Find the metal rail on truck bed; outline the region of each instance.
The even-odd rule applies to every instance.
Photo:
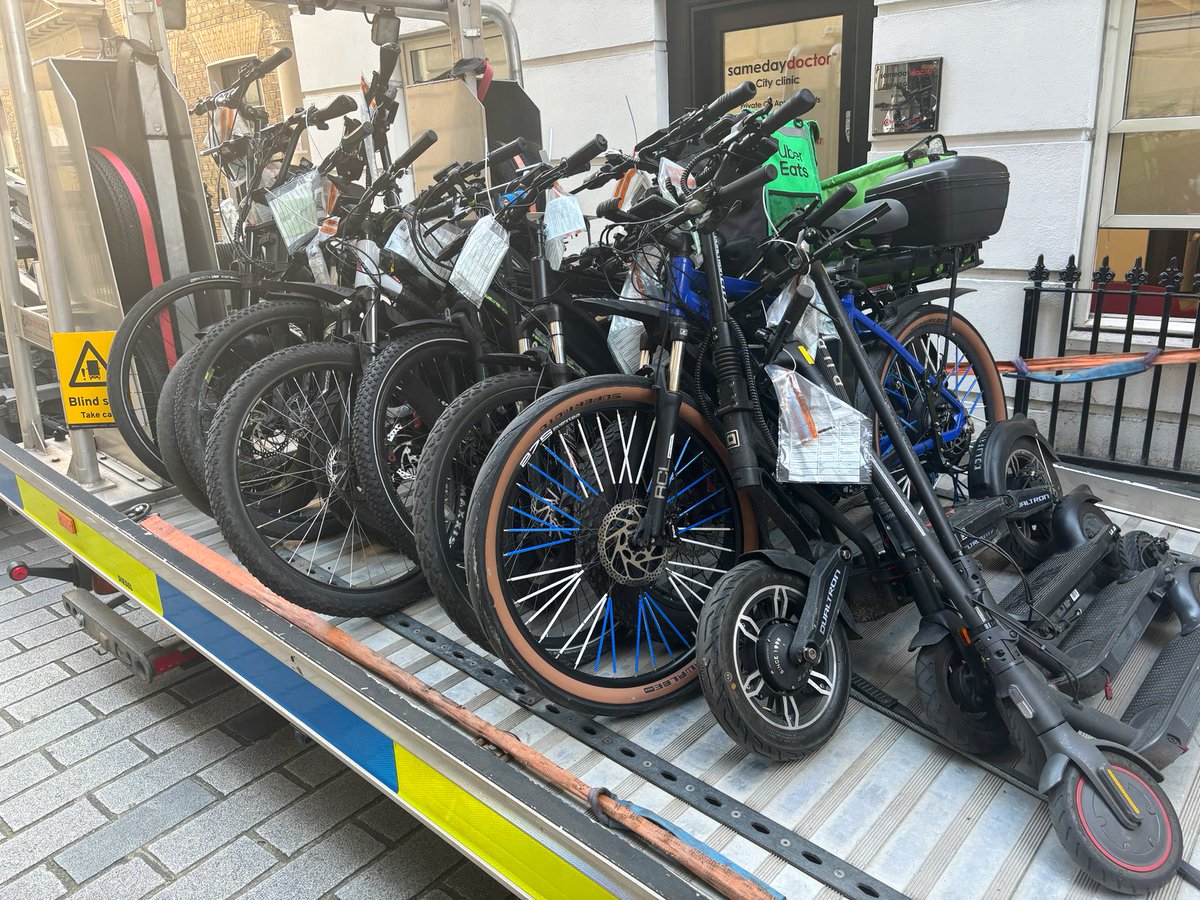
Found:
[[[656,714],[597,722],[536,698],[500,666],[468,645],[431,599],[393,617],[332,621],[370,655],[396,666],[591,786],[605,788],[780,894],[792,897],[1095,895],[1098,889],[1075,872],[1058,847],[1042,802],[856,700],[831,744],[802,761],[780,766],[743,753],[725,736],[698,696]],[[225,578],[229,554],[214,523],[179,499],[155,501],[149,530],[57,473],[33,455],[0,438],[0,496],[101,576],[162,618],[178,635],[517,892],[533,896],[698,896],[712,893],[707,885],[627,833],[606,827],[566,792],[542,783],[492,747],[298,626]],[[905,701],[912,701],[911,655],[905,650],[914,625],[910,609],[869,625],[853,653],[857,672]],[[1187,754],[1167,771],[1169,794],[1178,801],[1185,835],[1197,833],[1200,803],[1182,801],[1200,795],[1200,759]],[[1157,527],[1180,552],[1193,553],[1200,539],[1196,532]],[[1114,705],[1129,703],[1122,682],[1137,683],[1136,664],[1114,682]],[[1189,897],[1190,887],[1176,882],[1170,890]]]

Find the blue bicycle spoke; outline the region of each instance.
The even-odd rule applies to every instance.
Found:
[[[553,532],[570,534],[578,531],[578,527],[555,527],[524,528],[508,528],[504,529],[506,533],[522,534],[527,533],[548,533]]]
[[[536,550],[554,546],[573,541],[575,539],[569,537],[543,543],[527,547],[512,550],[505,553],[504,556],[507,557],[517,555]]]
[[[678,629],[670,618],[663,611],[648,592],[643,592],[643,595],[649,603],[652,610],[664,619],[673,632],[677,635],[681,643],[682,647],[686,648],[690,643]],[[664,637],[663,643],[668,647],[668,652],[670,652],[669,647]]]
[[[599,491],[597,490],[587,481],[570,465],[565,461],[552,449],[548,446],[543,446],[544,449],[577,478],[587,491],[598,495]]]
[[[584,502],[584,498],[580,496],[571,490],[565,485],[534,464],[530,463],[530,468],[537,472],[563,490],[572,497],[580,502]]]
[[[715,468],[705,473],[689,484],[684,488],[678,491],[669,498],[665,501],[669,503],[682,494],[699,484],[715,472]]]
[[[688,525],[678,530],[681,535],[682,534],[707,522],[731,510],[727,507],[715,513],[714,513],[699,521]]]
[[[509,510],[542,525],[553,527],[558,527],[553,523],[535,516],[527,512],[512,506],[508,506]]]
[[[520,483],[517,487],[551,509],[557,512],[576,524],[581,525],[580,521],[555,505],[549,500],[543,497]]]
[[[697,502],[687,509],[677,514],[677,518],[680,518],[686,515],[709,500],[721,493],[721,489],[717,489]]]
[[[599,637],[595,662],[594,671],[598,673],[600,661],[604,646],[604,637],[606,633],[610,633],[610,641],[612,660],[612,669],[614,676],[617,672],[616,661],[615,632],[615,622],[613,612],[613,600],[609,596],[605,610],[601,633]],[[612,626],[610,631],[610,622]]]

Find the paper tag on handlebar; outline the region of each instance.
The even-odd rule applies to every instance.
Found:
[[[414,244],[409,219],[402,219],[393,231],[385,245],[386,250],[406,261],[424,275],[439,282],[443,281],[446,276],[445,270],[436,273],[432,264],[418,252]],[[423,245],[429,253],[435,255],[439,252],[460,234],[462,230],[447,223],[441,225],[422,237]]]
[[[550,240],[567,237],[584,231],[586,227],[584,218],[578,198],[574,195],[561,193],[555,189],[547,203],[543,219],[546,239]]]
[[[776,478],[783,483],[865,484],[870,481],[870,457],[873,447],[873,430],[867,417],[825,389],[809,381],[795,371],[780,366],[768,365],[765,370],[774,387],[779,403],[778,446]]]
[[[480,219],[470,232],[456,261],[450,277],[450,285],[477,306],[481,306],[501,264],[508,252],[510,236],[506,230],[496,222],[494,216],[488,215]]]
[[[305,244],[316,233],[323,215],[319,209],[317,197],[320,191],[319,178],[314,168],[291,179],[280,187],[267,193],[268,205],[277,227],[289,253],[294,252]]]

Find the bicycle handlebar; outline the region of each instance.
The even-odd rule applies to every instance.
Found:
[[[797,118],[812,110],[817,105],[817,100],[810,90],[804,89],[772,109],[760,124],[759,129],[763,134],[770,134]]]
[[[598,133],[592,140],[572,153],[558,165],[560,177],[566,177],[590,170],[591,160],[605,151],[608,145],[607,140]]]
[[[756,95],[757,89],[753,82],[747,80],[714,100],[700,110],[701,118],[712,119],[718,118],[742,105]]]
[[[291,59],[293,55],[292,49],[284,46],[271,56],[257,63],[245,79],[239,79],[239,83],[244,80],[247,88],[250,83],[263,77],[273,71],[285,62]]]
[[[309,117],[309,121],[314,124],[323,124],[341,116],[347,115],[356,111],[358,106],[355,100],[350,96],[343,94],[335,98],[325,108],[314,111]]]
[[[392,164],[390,168],[392,172],[397,173],[408,167],[438,141],[438,134],[430,129],[422,133],[410,145]]]
[[[719,188],[714,194],[712,200],[713,205],[730,201],[749,191],[765,186],[776,178],[779,173],[774,165],[767,165],[756,169],[740,177]]]
[[[857,192],[857,188],[852,183],[847,183],[840,186],[811,213],[805,219],[804,226],[812,228],[820,227],[827,219],[847,205]]]

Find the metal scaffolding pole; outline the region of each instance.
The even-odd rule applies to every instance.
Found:
[[[60,241],[47,168],[52,163],[47,154],[27,41],[21,0],[0,0],[0,27],[3,37],[13,105],[24,158],[39,257],[39,294],[45,300],[52,330],[56,332],[74,331],[72,311],[63,259],[64,249]],[[102,486],[95,444],[91,433],[72,429],[70,433],[71,461],[68,474],[85,487],[91,489]],[[6,288],[3,302],[6,307],[17,302],[20,294],[12,294]],[[18,332],[8,332],[10,342],[24,340]],[[7,217],[8,211],[6,207],[0,213]]]

